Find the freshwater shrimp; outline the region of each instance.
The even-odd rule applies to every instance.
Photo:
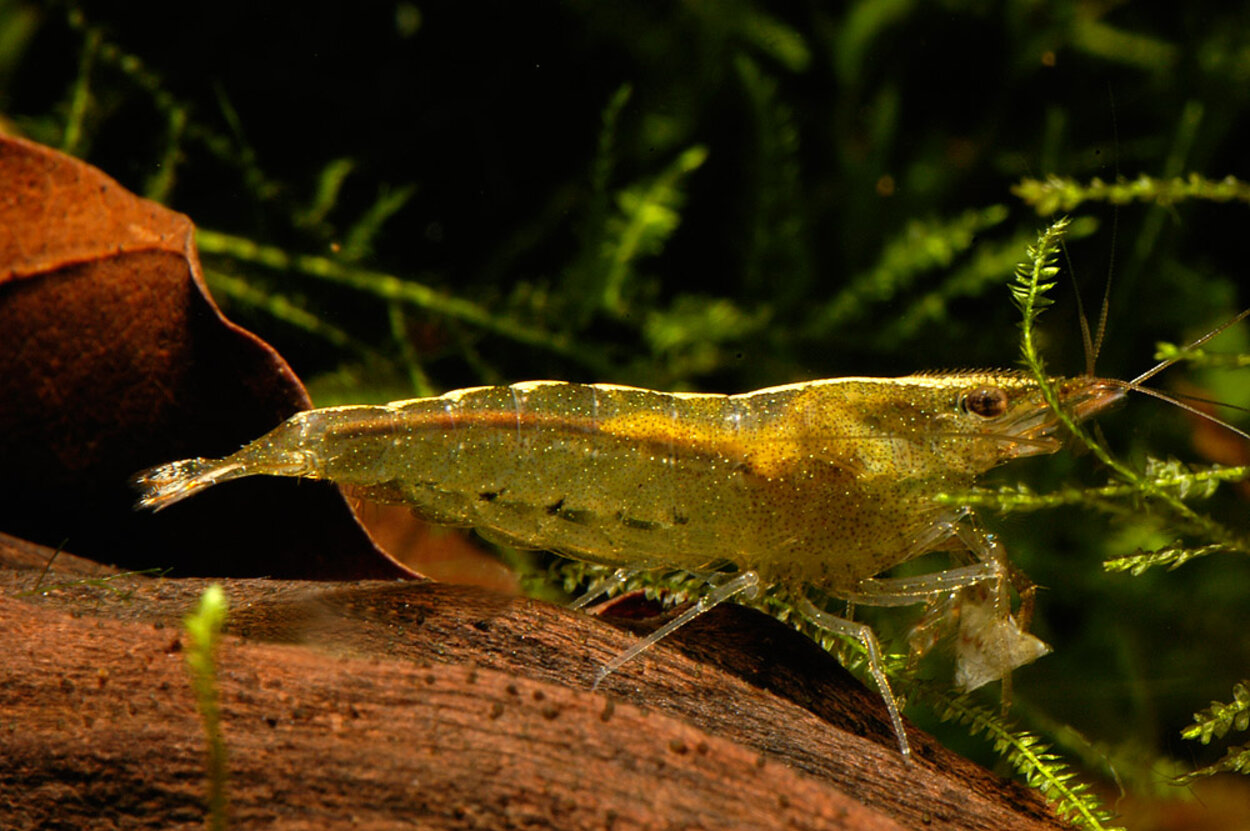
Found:
[[[1012,616],[1008,586],[1029,597],[1030,584],[1011,569],[1001,544],[978,525],[970,508],[939,506],[933,496],[969,490],[979,475],[1010,460],[1059,450],[1059,420],[1032,378],[1020,372],[929,373],[897,378],[850,377],[791,384],[738,395],[667,393],[623,386],[545,381],[466,389],[378,406],[341,406],[303,411],[227,458],[177,460],[137,474],[138,507],[160,510],[217,483],[257,474],[333,480],[369,500],[407,505],[429,522],[475,527],[488,538],[616,569],[618,576],[651,569],[680,569],[706,576],[712,589],[695,604],[601,668],[595,682],[694,617],[737,594],[749,599],[764,589],[782,596],[817,628],[860,641],[904,757],[911,750],[871,627],[820,609],[808,592],[872,606],[913,605],[982,588],[975,631],[989,641],[959,660],[971,668],[973,686],[998,678],[1048,650]],[[1052,379],[1062,408],[1078,421],[1093,416],[1125,397],[1127,382],[1085,376]],[[914,577],[877,577],[895,565],[936,550],[964,551],[962,565]]]

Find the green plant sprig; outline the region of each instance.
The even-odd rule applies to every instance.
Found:
[[[1061,217],[1039,235],[1038,242],[1028,249],[1028,259],[1017,267],[1011,291],[1014,300],[1022,315],[1021,355],[1024,365],[1037,382],[1044,399],[1066,429],[1100,461],[1140,494],[1162,503],[1171,510],[1179,523],[1216,542],[1242,550],[1248,547],[1231,532],[1210,518],[1199,514],[1150,478],[1142,475],[1117,459],[1062,407],[1057,394],[1046,371],[1034,337],[1034,325],[1038,316],[1054,302],[1045,295],[1056,286],[1057,262],[1064,231],[1070,223],[1066,217]]]
[[[1156,346],[1155,359],[1161,361],[1171,361],[1184,362],[1195,368],[1226,369],[1242,369],[1250,367],[1250,354],[1240,353],[1212,353],[1200,348],[1189,349],[1167,342],[1159,342]]]
[[[1222,773],[1229,773],[1250,774],[1250,744],[1236,746],[1232,746],[1228,748],[1224,756],[1216,762],[1175,779],[1175,783],[1179,785],[1186,785],[1198,779],[1207,777]]]
[[[250,239],[205,229],[197,229],[196,240],[201,252],[220,255],[278,271],[291,271],[352,288],[388,301],[398,302],[461,321],[514,341],[553,352],[590,368],[605,372],[610,364],[606,356],[587,343],[576,343],[566,335],[539,329],[493,313],[478,304],[437,290],[420,282],[384,272],[361,268],[316,255],[295,255],[275,246],[262,245]]]
[[[867,316],[874,307],[906,297],[919,276],[929,270],[947,268],[962,254],[972,248],[979,235],[1003,222],[1008,216],[1007,207],[1001,204],[993,204],[981,209],[969,209],[953,219],[938,221],[913,220],[895,237],[883,246],[880,259],[872,269],[851,279],[832,299],[815,312],[809,325],[809,333],[815,336],[832,331]]]
[[[1199,741],[1206,746],[1214,738],[1221,739],[1230,732],[1250,730],[1250,679],[1234,684],[1232,701],[1228,703],[1214,702],[1206,709],[1194,714],[1194,724],[1188,726],[1181,732],[1182,738]],[[1213,764],[1196,770],[1177,779],[1177,784],[1185,784],[1194,780],[1223,772],[1250,774],[1250,744],[1228,747],[1224,756]]]
[[[202,594],[197,608],[183,620],[188,640],[186,659],[192,687],[206,736],[208,780],[208,827],[213,831],[223,831],[227,826],[226,808],[227,756],[221,729],[221,715],[218,696],[216,655],[228,608],[225,592],[219,584],[211,584]]]
[[[1107,505],[1109,500],[1130,498],[1138,494],[1139,490],[1135,484],[1125,483],[1086,488],[1068,487],[1045,493],[1038,493],[1022,483],[998,488],[975,488],[955,493],[941,493],[934,498],[940,504],[951,506],[966,505],[974,507],[984,507],[1003,512],[1026,512],[1075,505]],[[1156,475],[1152,480],[1159,488],[1173,493],[1180,498],[1202,498],[1211,494],[1219,483],[1243,481],[1250,478],[1250,466],[1223,467],[1217,465],[1195,471]]]
[[[222,115],[234,135],[230,136],[211,128],[191,117],[192,107],[171,93],[163,77],[151,68],[137,55],[124,49],[108,37],[104,29],[91,23],[77,4],[71,4],[66,17],[69,27],[84,37],[79,72],[70,92],[69,115],[60,140],[62,150],[82,157],[91,132],[87,123],[90,110],[92,73],[96,65],[114,70],[131,85],[143,93],[166,122],[165,145],[160,162],[147,182],[144,195],[157,201],[167,201],[175,184],[178,166],[183,160],[183,140],[188,139],[198,142],[223,163],[240,170],[249,189],[259,201],[271,201],[282,191],[282,185],[268,178],[259,168],[254,150],[243,139],[240,119],[223,94],[218,95]]]
[[[931,685],[917,685],[942,721],[951,721],[966,726],[970,735],[984,734],[994,749],[1028,784],[1046,797],[1058,815],[1078,827],[1092,831],[1124,831],[1120,827],[1112,825],[1113,817],[1101,804],[1087,783],[1080,781],[1061,756],[1035,734],[1015,727],[998,713],[973,703],[967,695],[952,696]]]
[[[1192,560],[1217,553],[1235,553],[1240,549],[1221,544],[1212,544],[1195,548],[1179,546],[1165,548],[1150,552],[1140,551],[1132,555],[1107,559],[1103,563],[1104,569],[1109,572],[1130,572],[1132,576],[1138,576],[1153,567],[1165,566],[1172,571]]]
[[[1012,193],[1034,207],[1040,216],[1050,215],[1059,212],[1070,212],[1087,202],[1104,202],[1115,205],[1123,205],[1135,202],[1166,206],[1191,199],[1221,202],[1237,201],[1250,203],[1250,184],[1229,175],[1220,180],[1213,180],[1191,172],[1187,177],[1159,178],[1143,175],[1131,180],[1122,177],[1113,182],[1106,182],[1098,178],[1082,183],[1070,178],[1051,176],[1043,180],[1025,178],[1012,188]]]
[[[262,309],[273,318],[323,340],[340,349],[362,355],[369,355],[373,353],[371,348],[360,342],[345,330],[326,321],[304,308],[290,298],[280,293],[266,291],[250,281],[215,269],[205,268],[203,272],[205,281],[214,294],[248,306]]]

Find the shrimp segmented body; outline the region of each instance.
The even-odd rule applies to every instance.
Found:
[[[1018,652],[977,673],[981,684],[1037,656],[1041,643],[1017,626],[1006,591],[1013,578],[1000,544],[977,526],[969,510],[940,505],[932,497],[969,489],[979,475],[1011,459],[1057,451],[1059,421],[1030,376],[1004,371],[811,381],[738,395],[672,394],[622,386],[543,382],[466,389],[387,405],[330,407],[302,412],[226,458],[176,461],[138,474],[139,506],[159,510],[221,481],[259,474],[333,480],[376,502],[404,503],[432,522],[475,527],[494,539],[628,572],[659,568],[705,573],[726,562],[735,567],[699,603],[607,665],[609,671],[702,611],[740,592],[782,591],[817,627],[862,641],[904,754],[910,750],[871,628],[819,609],[807,596],[809,589],[861,605],[917,604],[979,585],[989,590],[991,620],[981,630],[1018,644]],[[1123,398],[1124,384],[1091,377],[1053,380],[1062,407],[1080,420]],[[877,575],[898,564],[939,548],[968,552],[956,567],[914,578],[882,578]]]

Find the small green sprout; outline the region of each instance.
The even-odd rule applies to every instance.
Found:
[[[228,606],[224,591],[219,584],[212,584],[203,592],[196,610],[183,619],[189,643],[187,649],[187,664],[195,697],[207,738],[209,787],[207,826],[214,831],[221,831],[227,827],[226,816],[226,752],[221,733],[216,668],[216,653]]]

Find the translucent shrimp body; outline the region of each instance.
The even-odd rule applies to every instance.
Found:
[[[620,386],[541,382],[459,390],[445,395],[375,406],[333,407],[302,412],[225,459],[190,459],[139,473],[140,506],[159,510],[220,481],[260,474],[333,480],[372,500],[406,504],[432,522],[475,527],[489,537],[619,569],[673,568],[699,572],[724,562],[736,566],[738,578],[714,590],[714,600],[674,622],[673,628],[723,598],[761,585],[789,593],[818,625],[864,641],[905,754],[909,748],[868,629],[816,609],[804,596],[809,587],[863,604],[903,605],[991,580],[1005,597],[1005,554],[968,520],[970,511],[936,505],[933,496],[968,489],[978,475],[1010,459],[1056,451],[1058,421],[1032,379],[1015,372],[974,372],[887,378],[843,378],[788,385],[739,395],[673,394]],[[1079,420],[1124,397],[1123,385],[1088,377],[1053,381],[1063,407]],[[968,548],[975,564],[906,580],[877,579],[886,569],[934,549]],[[609,670],[664,635],[661,631],[609,665]]]

